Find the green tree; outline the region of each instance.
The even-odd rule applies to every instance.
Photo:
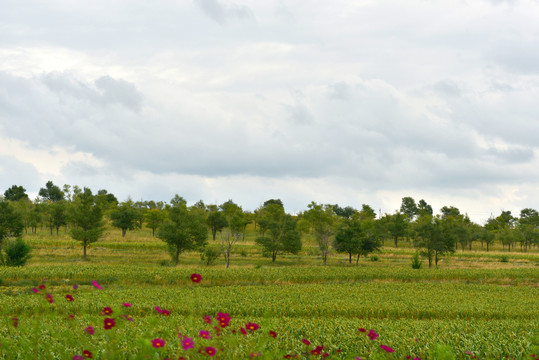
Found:
[[[270,203],[266,202],[263,208],[262,214],[258,221],[259,223],[259,231],[261,236],[256,238],[255,241],[257,244],[261,245],[266,253],[271,253],[272,261],[275,262],[276,258],[279,253],[288,253],[297,254],[301,249],[302,245],[300,232],[296,228],[296,220],[290,215],[285,213],[282,203]]]
[[[407,235],[408,233],[409,222],[407,221],[405,216],[400,212],[396,210],[395,214],[389,215],[385,215],[384,223],[388,233],[394,241],[395,247],[398,247],[398,239]]]
[[[424,199],[422,199],[418,202],[417,206],[418,212],[418,216],[430,215],[432,216],[433,215],[433,211],[432,206],[427,203]]]
[[[414,219],[417,214],[418,216],[418,208],[416,204],[414,199],[411,197],[403,197],[401,203],[400,212],[406,216],[411,223]]]
[[[537,210],[530,208],[526,208],[521,210],[519,220],[519,227],[522,234],[522,238],[524,239],[525,245],[524,249],[527,251],[528,247],[532,245],[536,245],[539,241],[539,213]],[[521,245],[521,252],[522,250],[522,243]]]
[[[26,189],[22,186],[13,185],[8,189],[4,192],[5,201],[6,200],[12,201],[29,200],[29,198],[26,193]]]
[[[146,227],[152,229],[152,236],[155,237],[155,232],[158,227],[163,223],[166,217],[166,215],[164,211],[156,207],[154,207],[149,210],[145,215]]]
[[[227,224],[226,226],[220,234],[221,249],[225,259],[226,268],[229,268],[231,254],[233,245],[239,241],[242,237],[245,226],[245,214],[240,206],[236,204],[231,200],[228,201],[220,205],[220,210],[223,211]]]
[[[215,241],[217,232],[221,232],[228,224],[225,216],[223,211],[219,209],[218,205],[208,205],[207,208],[207,219],[206,217],[207,224],[211,231],[213,240]]]
[[[39,192],[39,196],[40,196],[45,200],[51,201],[54,202],[64,200],[64,194],[61,189],[57,186],[51,181],[48,181],[45,186],[44,188],[40,188]]]
[[[351,263],[353,255],[357,255],[356,265],[358,264],[360,256],[367,256],[372,252],[380,250],[382,244],[380,238],[375,222],[372,218],[362,219],[360,215],[356,214],[349,219],[345,219],[338,227],[333,244],[335,250],[339,253],[347,253],[349,256],[349,263]]]
[[[102,189],[97,191],[96,197],[97,201],[103,209],[115,209],[119,203],[115,195],[111,193],[109,193],[106,189]]]
[[[333,210],[336,215],[343,218],[349,218],[354,214],[358,212],[357,210],[350,206],[346,206],[345,208],[340,207],[338,204],[334,204],[336,205],[333,205]]]
[[[8,266],[24,266],[28,260],[31,256],[30,254],[32,249],[27,243],[22,240],[22,238],[16,238],[18,239],[8,241],[6,245],[4,250],[5,254],[5,264]]]
[[[176,195],[172,202],[172,206],[168,210],[168,219],[159,228],[157,236],[159,238],[168,244],[170,256],[177,266],[180,254],[185,251],[201,249],[206,244],[207,232],[207,228],[204,217],[199,212],[194,209],[189,209],[184,199]]]
[[[3,244],[5,240],[11,237],[18,237],[22,235],[23,229],[24,227],[22,219],[19,213],[17,213],[15,209],[9,202],[4,200],[0,200],[0,255],[1,253]]]
[[[313,201],[308,206],[309,209],[303,215],[309,222],[320,249],[324,266],[326,265],[331,242],[335,232],[338,221],[337,216],[334,211],[332,205],[324,204],[326,205],[318,204]]]
[[[66,201],[60,201],[50,204],[51,224],[56,230],[57,237],[59,234],[59,227],[67,225],[67,205]]]
[[[97,242],[102,236],[104,232],[104,225],[102,209],[97,200],[90,189],[85,187],[83,191],[74,197],[74,199],[69,218],[71,224],[70,235],[73,239],[81,242],[83,246],[83,257],[86,259],[87,246],[92,243]]]
[[[433,260],[436,267],[442,255],[454,252],[457,235],[451,223],[439,217],[433,217],[429,215],[426,215],[419,218],[414,224],[414,229],[416,233],[414,244],[416,248],[422,249],[423,253],[428,259],[430,268],[432,266]]]
[[[119,228],[122,232],[122,237],[125,237],[127,230],[133,230],[139,228],[138,216],[138,212],[135,208],[132,200],[127,200],[121,204],[115,209],[111,211],[110,216],[112,222],[112,226]]]

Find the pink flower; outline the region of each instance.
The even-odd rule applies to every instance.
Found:
[[[188,350],[189,349],[194,348],[194,342],[191,338],[187,337],[184,337],[182,340],[182,347],[184,350]]]
[[[152,345],[154,348],[158,348],[166,346],[164,340],[157,338],[152,340]]]
[[[84,360],[84,357],[80,355],[76,355],[71,359],[76,360]]]
[[[225,313],[219,312],[216,317],[217,321],[218,320],[221,327],[224,328],[230,325],[231,318],[228,313]]]
[[[42,290],[46,288],[47,287],[43,284],[41,284],[40,286],[39,284],[39,289]]]
[[[33,289],[32,287],[32,291],[35,293],[38,293],[40,291],[38,289],[34,287]]]
[[[384,345],[380,345],[381,346],[379,347],[387,352],[391,353],[394,352],[394,348],[393,350],[391,347]]]
[[[205,330],[200,330],[199,335],[199,337],[201,337],[205,339],[210,339],[212,338],[209,332]]]
[[[48,293],[47,295],[46,293],[46,297],[45,295],[47,301],[50,303],[54,303],[54,299],[52,294]]]
[[[306,339],[302,339],[302,342],[306,345],[311,345],[311,342],[310,341]]]
[[[66,295],[65,296],[66,300],[70,302],[74,301],[74,299],[72,295],[68,294]]]
[[[277,336],[277,333],[275,331],[271,331],[270,329],[269,334],[270,336],[274,338],[278,337]]]
[[[133,305],[130,303],[123,303],[121,304],[125,307],[130,307]]]
[[[190,277],[191,281],[195,283],[200,283],[202,279],[201,275],[199,274],[193,273]]]
[[[134,319],[126,314],[125,314],[123,315],[122,315],[125,319],[131,322],[135,320]]]
[[[359,328],[358,330],[361,332],[366,332],[366,329],[364,328]]]
[[[159,306],[155,306],[154,309],[159,313],[165,316],[169,316],[170,315],[170,311],[163,309],[162,310]]]
[[[88,333],[90,335],[94,335],[94,328],[92,326],[89,326],[83,330]]]
[[[211,357],[215,355],[217,351],[216,350],[214,347],[206,347],[205,350],[206,354]]]
[[[112,329],[116,324],[114,319],[112,318],[105,318],[104,321],[104,329],[109,330],[107,329]]]
[[[242,327],[241,329],[240,327],[240,331],[243,335],[247,335],[247,330],[246,329]]]
[[[208,324],[211,324],[212,322],[212,320],[210,316],[208,315],[207,315],[203,317],[203,321]]]
[[[87,358],[93,358],[92,353],[88,350],[84,350],[83,352],[83,356]]]
[[[368,336],[370,339],[371,340],[375,340],[379,337],[379,333],[378,335],[373,329],[370,329],[368,335]]]
[[[105,307],[102,312],[102,314],[106,315],[110,315],[114,312],[113,311],[110,307]]]
[[[95,288],[101,290],[103,289],[98,283],[96,280],[93,280],[92,283]]]
[[[255,331],[261,327],[258,324],[250,322],[248,322],[245,327],[247,330],[251,331]]]

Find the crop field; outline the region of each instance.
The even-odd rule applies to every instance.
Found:
[[[442,261],[439,268],[413,270],[409,264],[413,250],[404,244],[398,248],[384,247],[376,259],[364,258],[350,265],[344,255],[332,254],[327,266],[322,266],[313,239],[305,239],[303,251],[297,256],[278,256],[276,264],[261,256],[250,232],[243,241],[235,246],[230,268],[226,269],[221,258],[211,266],[204,265],[198,253],[184,253],[178,267],[170,266],[164,243],[143,231],[130,233],[124,238],[112,228],[107,237],[88,248],[89,259],[83,262],[81,246],[64,235],[51,236],[45,232],[25,236],[33,250],[33,257],[25,267],[0,267],[0,358],[5,359],[146,359],[281,359],[286,358],[323,359],[534,359],[539,352],[539,253],[510,252],[508,262],[500,262],[500,252],[460,251]],[[192,274],[200,274],[201,282],[192,281]]]

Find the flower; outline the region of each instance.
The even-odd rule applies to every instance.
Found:
[[[302,339],[302,342],[306,345],[311,345],[311,342],[310,341],[306,339]]]
[[[91,326],[89,326],[83,330],[86,332],[90,335],[94,335],[94,331],[95,332],[93,327]]]
[[[76,355],[71,359],[76,360],[84,360],[84,357],[80,355]]]
[[[182,340],[182,347],[184,350],[188,350],[189,349],[194,348],[194,342],[191,338],[187,337],[184,337]]]
[[[152,345],[154,348],[158,348],[166,346],[164,340],[157,338],[152,340]]]
[[[247,333],[246,329],[242,327],[241,329],[240,327],[240,331],[243,335],[247,335]]]
[[[92,283],[95,288],[101,290],[103,289],[98,283],[96,280],[93,280]]]
[[[202,279],[201,275],[199,274],[194,273],[192,274],[191,274],[190,278],[192,282],[196,283],[200,283]]]
[[[12,322],[14,327],[17,328],[18,326],[19,319],[15,317],[13,319],[12,317]]]
[[[216,353],[217,352],[215,348],[213,347],[207,347],[206,346],[205,351],[208,356],[214,356]]]
[[[219,312],[216,317],[217,321],[218,320],[221,327],[224,328],[230,325],[231,318],[228,313],[225,313]]]
[[[385,350],[385,351],[390,353],[394,352],[394,348],[393,350],[391,347],[384,345],[381,344],[380,347],[381,349]]]
[[[133,317],[126,315],[128,314],[123,314],[125,315],[122,315],[125,319],[132,322],[133,321],[135,320],[132,318]]]
[[[79,286],[78,284],[73,284],[72,287],[74,290],[77,290]]]
[[[199,335],[199,337],[201,337],[205,339],[210,339],[212,338],[209,332],[205,330],[200,330]]]
[[[245,326],[246,329],[250,331],[255,331],[261,327],[258,324],[250,322],[248,322]]]
[[[102,312],[102,314],[106,315],[110,315],[114,312],[113,311],[110,307],[105,307]]]
[[[171,315],[170,314],[170,311],[165,309],[162,309],[162,315],[167,316]]]
[[[364,328],[359,328],[358,330],[361,332],[366,332],[366,329]]]
[[[32,287],[32,291],[35,293],[38,293],[40,291],[38,289],[34,287],[33,289]]]
[[[68,294],[66,295],[65,296],[66,300],[70,302],[74,301],[74,299],[72,295]]]
[[[109,330],[107,329],[112,329],[116,324],[114,319],[112,318],[105,318],[104,321],[104,329]]]
[[[54,303],[54,299],[52,294],[49,293],[45,295],[46,298],[49,303]]]
[[[91,358],[93,357],[91,352],[88,350],[84,350],[83,352],[83,356],[87,358]]]
[[[203,317],[203,321],[208,324],[211,324],[212,320],[210,316],[208,315],[207,315]]]
[[[317,347],[313,350],[311,350],[311,354],[316,355],[320,355],[323,349],[323,346],[315,346]]]
[[[270,336],[274,338],[278,337],[277,336],[277,333],[275,331],[271,331],[270,329],[269,334]]]
[[[375,340],[379,337],[379,333],[378,335],[373,329],[370,329],[368,335],[368,336],[370,339],[371,340]]]
[[[130,303],[123,303],[121,304],[125,307],[130,307],[133,305]]]
[[[39,284],[39,289],[42,290],[46,288],[47,287],[43,284],[41,284],[40,286]]]

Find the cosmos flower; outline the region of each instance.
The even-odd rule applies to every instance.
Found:
[[[194,342],[191,338],[187,337],[184,337],[182,340],[182,347],[184,350],[188,350],[189,349],[194,348]]]
[[[190,278],[193,283],[200,283],[202,279],[202,278],[200,274],[192,273],[194,274],[191,274]]]
[[[93,280],[92,283],[95,288],[101,290],[103,289],[98,283],[96,280]]]
[[[107,329],[112,329],[116,324],[114,319],[112,318],[105,318],[104,321],[104,329],[109,330]]]
[[[166,346],[165,345],[165,341],[159,338],[157,338],[152,340],[152,345],[154,348],[158,348]]]
[[[74,300],[74,299],[72,295],[68,294],[66,295],[65,296],[66,300],[69,302],[75,301]]]
[[[384,345],[381,344],[380,347],[381,349],[386,351],[387,352],[391,353],[394,352],[394,348],[393,350],[391,347]]]
[[[204,330],[200,330],[199,335],[199,337],[206,339],[210,339],[212,338],[209,332],[209,331]]]
[[[205,350],[206,354],[211,357],[215,355],[217,351],[216,350],[214,347],[206,347]]]

